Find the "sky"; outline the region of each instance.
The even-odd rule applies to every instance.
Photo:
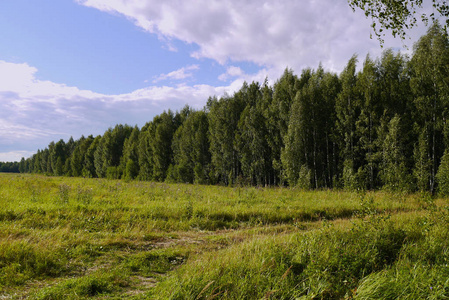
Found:
[[[222,96],[237,91],[244,82],[269,80],[272,85],[288,67],[298,74],[305,68],[317,68],[321,62],[325,70],[340,73],[350,58],[357,53],[361,65],[367,53],[374,58],[379,57],[386,47],[410,54],[413,45],[426,30],[423,24],[409,32],[407,40],[395,39],[387,34],[383,50],[377,39],[372,38],[371,22],[360,9],[353,12],[346,0],[183,0],[0,0],[0,161],[17,161],[47,147],[50,142],[91,135],[101,135],[109,128],[119,124],[143,126],[165,110],[179,111],[186,105],[196,109],[202,109],[210,96]]]

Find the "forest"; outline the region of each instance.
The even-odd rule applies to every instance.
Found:
[[[246,83],[233,95],[211,96],[202,110],[196,110],[187,106],[177,113],[169,110],[155,117],[141,128],[123,125],[110,128],[101,136],[91,136],[53,142],[27,159],[23,158],[18,164],[20,173],[40,173],[49,175],[168,182],[209,184],[273,186],[295,186],[305,189],[319,189],[338,188],[352,190],[424,191],[434,193],[449,194],[449,40],[446,32],[438,23],[434,23],[415,45],[411,57],[390,49],[384,51],[380,58],[373,58],[367,55],[361,63],[357,55],[352,56],[340,75],[329,72],[321,65],[316,69],[303,69],[298,76],[288,67],[272,87],[267,81]]]
[[[19,171],[19,163],[17,162],[0,162],[0,172],[7,173],[18,173]]]

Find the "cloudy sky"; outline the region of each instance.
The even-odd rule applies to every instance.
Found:
[[[0,0],[0,161],[17,161],[47,147],[51,141],[101,134],[118,123],[141,126],[166,109],[178,110],[187,104],[198,109],[203,107],[209,96],[231,94],[242,86],[243,81],[263,81],[267,76],[271,84],[278,79],[286,67],[292,68],[297,75],[306,67],[316,68],[321,62],[326,70],[339,73],[353,54],[358,54],[361,62],[368,53],[373,57],[378,57],[382,50],[377,39],[370,39],[372,20],[366,19],[362,11],[353,12],[346,0],[190,0]],[[410,48],[426,28],[421,24],[404,42],[387,36],[384,47],[405,50],[404,44]]]

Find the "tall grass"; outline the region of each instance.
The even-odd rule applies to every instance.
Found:
[[[326,226],[318,230],[263,238],[232,246],[217,253],[202,254],[189,261],[153,290],[149,297],[159,299],[209,299],[215,297],[233,299],[327,299],[355,298],[360,299],[396,299],[400,298],[415,299],[438,298],[443,299],[449,296],[448,263],[449,256],[448,243],[447,218],[446,213],[441,220],[427,215],[423,218],[431,218],[433,222],[431,229],[421,222],[423,217],[414,215],[411,220],[398,217],[381,219],[374,217],[352,223],[349,227],[338,228]]]
[[[49,177],[34,175],[0,174],[0,297],[27,297],[41,299],[85,299],[93,297],[108,298],[206,299],[217,298],[242,299],[283,299],[308,298],[379,297],[384,293],[398,296],[399,291],[406,291],[404,295],[425,295],[426,291],[438,298],[447,295],[447,284],[443,281],[447,266],[447,211],[443,209],[448,202],[444,199],[434,199],[425,195],[410,195],[381,192],[355,193],[327,190],[310,192],[287,188],[225,187],[77,178]],[[425,276],[421,282],[411,279]]]

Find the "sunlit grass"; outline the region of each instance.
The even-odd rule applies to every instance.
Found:
[[[204,299],[213,297],[234,299],[315,297],[322,298],[351,296],[365,298],[384,292],[397,293],[388,279],[405,285],[408,266],[419,266],[428,277],[433,290],[446,295],[440,273],[446,266],[440,257],[447,258],[446,227],[446,199],[433,199],[423,195],[394,194],[385,192],[306,191],[286,188],[228,187],[74,178],[14,174],[0,174],[0,297],[28,297],[40,299],[85,299],[93,297]],[[416,289],[418,285],[409,284],[404,290]]]

